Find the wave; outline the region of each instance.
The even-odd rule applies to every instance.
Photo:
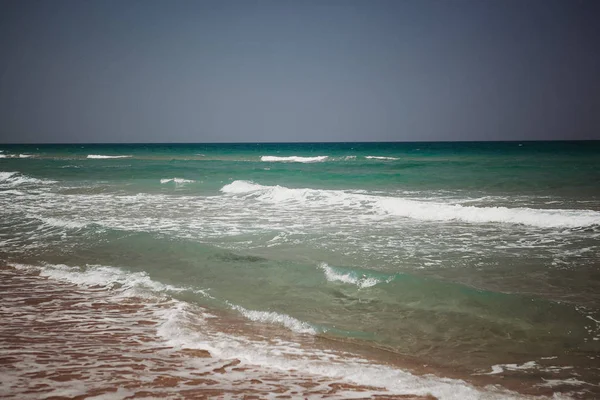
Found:
[[[90,154],[92,155],[87,155],[87,158],[90,159],[110,159],[125,158],[129,158],[133,156],[129,155],[119,155],[115,156],[103,155],[98,155]]]
[[[258,322],[284,326],[286,328],[297,333],[305,333],[314,335],[318,332],[314,327],[307,323],[285,314],[267,311],[248,310],[240,306],[231,304],[229,303],[231,308],[239,312],[246,318],[253,321]]]
[[[268,162],[295,162],[306,163],[321,162],[327,160],[328,156],[303,157],[299,156],[290,156],[286,157],[272,156],[261,156],[261,161]]]
[[[87,287],[91,287],[100,286],[110,288],[119,289],[119,294],[127,297],[142,296],[146,296],[152,293],[169,292],[181,292],[185,291],[198,292],[204,292],[201,290],[197,290],[165,284],[152,280],[146,272],[128,272],[116,267],[99,265],[71,266],[60,264],[43,264],[38,266],[14,263],[8,265],[22,270],[39,272],[40,276]]]
[[[57,181],[41,179],[31,177],[21,174],[18,172],[0,172],[0,184],[15,186],[23,184],[52,184],[57,183]]]
[[[459,222],[485,224],[496,223],[517,224],[545,228],[573,228],[600,225],[600,212],[591,210],[551,209],[464,206],[459,204],[452,204],[359,193],[342,190],[294,189],[281,186],[266,186],[247,181],[238,180],[222,187],[221,191],[226,194],[243,195],[247,199],[252,199],[290,209],[316,208],[321,209],[343,209],[355,213],[386,215],[423,221],[442,222]]]
[[[393,157],[379,156],[365,156],[366,159],[370,159],[385,160],[399,160],[400,158]]]
[[[160,180],[160,183],[163,184],[171,182],[173,182],[176,184],[194,183],[196,181],[180,178],[165,178]]]
[[[339,282],[356,285],[361,289],[371,287],[383,282],[389,283],[395,278],[391,276],[386,279],[378,278],[364,274],[359,274],[354,271],[348,271],[344,272],[338,269],[331,267],[325,263],[321,263],[318,267],[324,271],[326,279],[330,282]]]
[[[19,158],[29,158],[33,157],[33,155],[27,154],[19,154]]]
[[[181,328],[197,318],[189,307],[181,306],[170,310],[165,315],[166,322],[159,327],[158,332],[171,346],[206,350],[213,356],[220,359],[236,359],[253,366],[260,366],[276,371],[297,373],[354,384],[368,386],[370,390],[360,393],[367,398],[374,394],[415,396],[433,396],[440,399],[465,399],[512,400],[522,398],[518,394],[496,387],[476,388],[461,380],[449,378],[441,378],[431,375],[418,376],[394,367],[369,362],[350,353],[315,349],[281,338],[269,341],[245,337],[223,332],[210,333],[210,327],[204,324],[201,331]],[[349,393],[344,398],[355,397],[355,393]],[[244,373],[250,374],[252,369]]]

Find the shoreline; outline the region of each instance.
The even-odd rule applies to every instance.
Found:
[[[3,305],[0,315],[5,322],[0,329],[0,396],[4,398],[24,399],[48,397],[78,399],[94,397],[106,399],[154,397],[167,398],[368,398],[391,399],[436,399],[432,396],[390,394],[385,389],[351,384],[325,377],[280,371],[270,371],[260,367],[244,364],[238,359],[217,359],[206,350],[182,349],[166,345],[156,333],[157,321],[154,316],[156,309],[167,306],[168,300],[161,300],[150,304],[135,298],[114,299],[107,288],[99,287],[83,288],[73,284],[55,281],[8,267],[0,267],[0,290]]]

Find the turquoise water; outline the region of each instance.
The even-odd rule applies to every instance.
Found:
[[[55,272],[76,274],[81,282],[119,276],[115,284],[133,286],[140,274],[154,282],[150,289],[228,316],[266,325],[274,338],[283,332],[335,339],[367,349],[384,349],[400,369],[406,359],[435,366],[442,377],[447,370],[467,380],[482,376],[502,382],[508,377],[527,383],[528,391],[549,390],[585,397],[598,395],[600,376],[600,156],[600,142],[465,143],[180,144],[118,145],[0,145],[0,258],[3,262],[33,265]]]

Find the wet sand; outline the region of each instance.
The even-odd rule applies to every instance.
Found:
[[[172,300],[167,298],[161,299],[121,298],[113,296],[107,287],[84,288],[76,285],[60,282],[9,267],[0,267],[0,384],[0,397],[8,399],[71,399],[188,398],[192,399],[213,398],[257,399],[268,398],[366,398],[393,399],[435,399],[431,396],[391,395],[382,389],[354,385],[317,376],[272,370],[245,364],[236,359],[217,359],[205,350],[181,349],[168,346],[157,334],[157,310],[169,308]]]

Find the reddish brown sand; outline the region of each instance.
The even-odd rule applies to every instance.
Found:
[[[332,381],[322,377],[298,374],[293,372],[278,372],[240,364],[240,360],[225,360],[214,358],[205,350],[177,349],[165,345],[156,334],[156,309],[169,306],[169,299],[155,300],[113,297],[105,287],[87,288],[52,280],[4,266],[0,271],[0,383],[0,398],[13,399],[67,399],[188,398],[192,399],[213,398],[257,399],[266,398],[328,398],[433,399],[433,396],[393,396],[380,389]]]

